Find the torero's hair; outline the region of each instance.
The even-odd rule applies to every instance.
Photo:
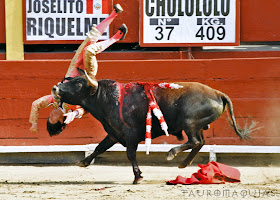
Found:
[[[66,124],[65,123],[61,123],[59,120],[58,122],[53,124],[51,123],[50,122],[48,118],[47,123],[47,131],[48,131],[50,136],[52,137],[52,136],[60,134],[66,127]]]

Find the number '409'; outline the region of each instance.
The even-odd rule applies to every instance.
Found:
[[[205,36],[208,40],[212,40],[216,37],[219,40],[223,40],[225,37],[225,28],[222,26],[217,27],[216,29],[212,26],[207,27],[201,26],[199,30],[198,31],[195,36],[201,39],[202,40],[203,40]]]

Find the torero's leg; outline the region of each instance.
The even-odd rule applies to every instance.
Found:
[[[94,24],[92,28],[87,34],[88,38],[90,38],[90,42],[92,43],[97,42],[99,38],[100,38],[107,28],[115,18],[117,15],[123,11],[122,6],[121,8],[120,4],[116,4],[115,6],[114,4],[114,9],[110,15],[100,23],[96,26]]]
[[[113,44],[119,41],[124,39],[128,31],[127,25],[123,24],[122,25],[119,29],[116,34],[109,39],[101,42],[99,42],[95,44],[93,45],[95,45],[97,50],[96,49],[96,54],[98,54],[105,50],[106,49]]]
[[[95,54],[96,56],[96,54],[93,48],[87,48],[85,52],[84,50],[84,63],[85,69],[88,75],[92,76],[96,76],[98,68],[98,65],[97,60]]]
[[[84,49],[83,56],[83,62],[85,69],[89,75],[95,76],[97,72],[98,66],[97,61],[95,56],[103,51],[116,42],[124,39],[128,30],[125,24],[123,24],[115,35],[109,39],[104,41],[92,44],[88,46]]]
[[[105,31],[106,29],[118,14],[119,13],[123,12],[123,10],[121,6],[119,5],[121,4],[116,4],[115,6],[114,4],[114,9],[110,15],[99,24],[96,26],[97,30],[101,33],[101,36]]]
[[[83,61],[83,50],[89,43],[93,43],[97,41],[101,36],[104,32],[106,29],[118,14],[119,12],[120,14],[123,10],[120,4],[116,4],[115,6],[114,4],[114,9],[110,15],[99,24],[96,26],[97,25],[93,25],[92,29],[87,33],[87,37],[82,43],[77,50],[71,62],[65,77],[73,77],[77,75],[77,72],[75,72],[75,68],[80,65]]]

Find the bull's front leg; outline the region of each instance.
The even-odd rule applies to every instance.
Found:
[[[117,141],[114,137],[110,136],[112,135],[108,135],[104,138],[105,139],[101,141],[92,154],[88,156],[83,160],[79,162],[79,166],[82,167],[87,167],[92,161],[95,158],[100,154],[104,153],[104,152],[118,142]]]
[[[131,163],[133,168],[133,172],[135,177],[133,183],[134,184],[136,184],[144,178],[141,175],[142,172],[140,170],[136,160],[136,149],[134,148],[127,147],[127,156]]]

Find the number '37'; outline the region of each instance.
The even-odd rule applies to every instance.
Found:
[[[158,35],[156,36],[155,37],[156,40],[162,40],[164,37],[164,33],[162,32],[166,32],[163,30],[165,29],[159,26],[154,30],[158,31]],[[174,28],[175,27],[165,27],[166,30],[169,30],[168,37],[167,35],[167,40],[169,40],[172,32]]]

